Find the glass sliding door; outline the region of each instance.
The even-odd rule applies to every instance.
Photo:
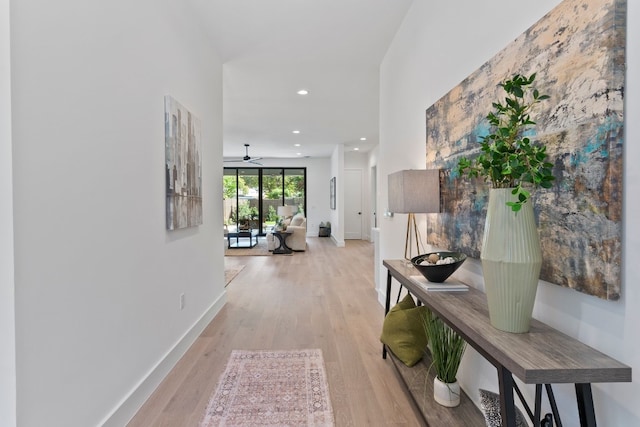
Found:
[[[237,169],[233,168],[224,168],[223,177],[223,212],[224,224],[229,232],[236,232],[237,228],[237,208],[238,184]]]
[[[225,224],[230,232],[249,229],[258,230],[260,234],[264,234],[270,230],[278,219],[277,212],[278,206],[287,205],[295,206],[298,212],[305,213],[306,205],[306,168],[224,168],[223,179],[223,203]]]
[[[279,168],[266,168],[262,170],[262,211],[264,227],[262,231],[265,233],[273,227],[278,219],[277,210],[278,206],[283,206],[283,169]]]
[[[259,218],[259,170],[254,168],[238,169],[238,182],[242,182],[244,185],[238,187],[238,207],[237,211],[238,221],[237,219],[239,230],[261,230]]]
[[[296,212],[299,212],[306,216],[305,212],[306,204],[306,169],[284,169],[284,182],[285,204],[297,207]]]

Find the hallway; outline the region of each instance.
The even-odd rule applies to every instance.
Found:
[[[321,348],[324,354],[336,426],[414,426],[419,424],[390,362],[382,359],[379,339],[384,309],[378,304],[373,281],[373,244],[359,240],[347,240],[345,248],[337,248],[329,238],[308,238],[308,250],[289,256],[226,257],[226,265],[246,265],[227,287],[228,302],[135,417],[128,426],[197,426],[231,350]]]

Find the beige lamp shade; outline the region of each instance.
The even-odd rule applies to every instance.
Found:
[[[292,217],[294,213],[294,206],[290,206],[284,205],[286,206],[280,206],[277,208],[277,212],[278,216],[285,218]]]
[[[412,241],[415,240],[417,254],[421,254],[419,233],[414,213],[440,213],[440,185],[439,170],[404,170],[388,175],[388,211],[396,213],[408,213],[404,258],[409,261],[412,257]]]
[[[440,212],[440,185],[439,170],[405,170],[393,173],[388,176],[388,211],[396,213],[436,213]]]

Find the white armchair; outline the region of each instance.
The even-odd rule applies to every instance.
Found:
[[[306,218],[301,214],[296,214],[291,220],[287,227],[287,230],[293,233],[286,238],[286,245],[294,251],[306,251]],[[278,240],[270,231],[266,236],[267,246],[269,251],[273,251],[278,245]]]

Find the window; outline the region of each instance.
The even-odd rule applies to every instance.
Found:
[[[232,232],[241,229],[257,229],[264,235],[277,221],[277,207],[284,205],[296,206],[298,212],[306,213],[306,168],[224,168],[223,181],[224,215],[225,223]]]

